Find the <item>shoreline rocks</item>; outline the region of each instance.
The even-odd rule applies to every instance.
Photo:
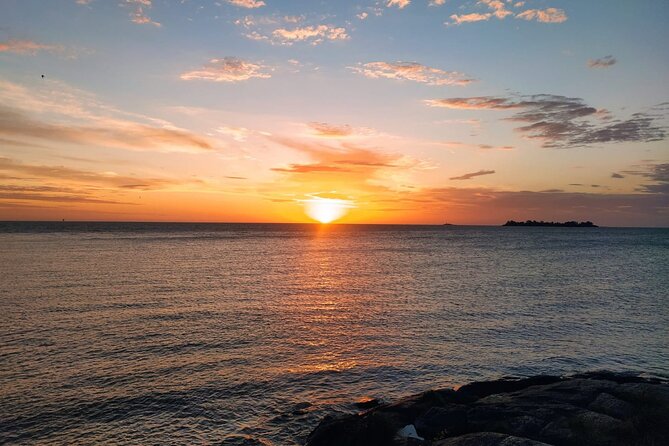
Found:
[[[335,417],[326,417],[308,437],[306,446],[402,446],[411,445],[434,446],[467,446],[472,445],[493,446],[590,445],[594,446],[643,445],[654,446],[669,445],[669,383],[661,379],[609,372],[594,372],[563,377],[542,375],[528,378],[508,378],[492,381],[470,383],[459,388],[429,391],[391,404],[383,404],[362,413]]]

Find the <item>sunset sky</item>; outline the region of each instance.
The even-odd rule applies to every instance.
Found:
[[[396,0],[372,1],[258,0],[0,0],[0,220],[69,220],[307,222],[310,204],[335,201],[344,214],[339,223],[501,224],[508,219],[587,220],[614,226],[669,226],[669,3],[665,0],[530,0],[524,1]]]

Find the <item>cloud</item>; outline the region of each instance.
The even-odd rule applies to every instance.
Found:
[[[95,172],[76,169],[60,166],[53,166],[25,164],[5,157],[0,157],[0,172],[9,172],[16,176],[14,179],[35,180],[47,181],[52,180],[58,180],[69,183],[76,183],[88,186],[97,186],[126,189],[154,190],[185,183],[183,181],[161,178],[150,178],[122,175],[110,172]],[[55,192],[54,188],[47,188],[37,189],[33,187],[29,192]],[[14,191],[20,190],[16,185]],[[4,186],[6,191],[8,186]],[[23,188],[24,192],[28,190]]]
[[[611,54],[602,58],[594,59],[590,59],[588,62],[588,67],[593,68],[609,68],[618,62]]]
[[[500,0],[479,0],[476,5],[486,5],[491,12],[482,13],[476,12],[461,14],[454,14],[450,16],[451,22],[445,22],[446,25],[459,25],[464,23],[468,23],[491,20],[491,18],[504,19],[509,16],[514,16],[515,13],[505,8],[509,2],[504,2]],[[567,15],[563,10],[555,8],[547,8],[543,10],[537,9],[529,9],[521,12],[515,15],[515,19],[521,19],[530,21],[533,20],[544,23],[561,23],[567,20]],[[523,6],[525,2],[516,2],[513,7],[519,8]]]
[[[669,163],[662,163],[658,164],[644,166],[640,169],[623,171],[627,174],[630,175],[640,176],[653,182],[651,184],[642,184],[638,190],[642,192],[656,194],[669,195]],[[665,204],[669,207],[669,202]]]
[[[492,15],[493,14],[487,13],[482,14],[478,13],[472,13],[468,14],[464,14],[460,15],[456,14],[451,15],[450,18],[453,21],[450,23],[446,22],[447,26],[448,24],[459,25],[463,23],[469,23],[489,20]]]
[[[479,97],[426,100],[426,104],[433,107],[443,107],[453,109],[476,110],[511,110],[516,113],[506,120],[527,123],[515,129],[527,138],[541,140],[544,147],[562,148],[584,146],[594,144],[616,142],[646,142],[663,140],[666,134],[665,128],[656,123],[656,116],[646,113],[635,113],[626,119],[599,119],[598,110],[588,105],[581,98],[571,98],[563,96],[542,94],[538,95],[511,97]]]
[[[277,182],[267,186],[266,193],[269,198],[284,198],[287,193],[298,195],[311,192],[328,191],[337,191],[345,196],[353,196],[362,198],[368,194],[392,190],[403,189],[403,184],[409,184],[408,176],[423,168],[419,161],[398,153],[390,153],[348,142],[331,140],[327,143],[316,140],[306,141],[301,139],[273,136],[271,140],[297,153],[303,160],[273,167],[271,170],[282,175]]]
[[[156,27],[162,27],[161,23],[154,21],[146,15],[144,8],[148,9],[152,7],[152,0],[125,0],[125,4],[129,6],[134,6],[133,10],[130,14],[131,20],[133,23],[140,24],[147,24],[152,25]]]
[[[89,5],[94,0],[76,0],[76,3],[80,5]]]
[[[546,8],[545,10],[533,9],[529,9],[520,13],[516,15],[516,18],[530,21],[533,20],[544,23],[561,23],[565,22],[568,18],[566,14],[563,10],[555,8]]]
[[[355,72],[361,74],[369,78],[376,79],[381,78],[403,80],[408,80],[435,86],[452,85],[463,86],[475,81],[475,80],[461,73],[454,71],[447,71],[436,68],[429,67],[415,62],[370,62],[349,68]]]
[[[232,137],[233,140],[240,142],[246,141],[248,137],[252,132],[248,129],[244,127],[234,127],[222,126],[215,129],[218,133]]]
[[[60,142],[138,150],[179,151],[202,151],[213,150],[214,146],[208,140],[184,130],[172,128],[163,128],[127,121],[109,119],[105,120],[98,120],[97,125],[77,125],[69,123],[50,123],[28,117],[22,111],[9,107],[0,106],[0,135],[6,136],[39,139],[50,142]]]
[[[367,12],[363,12],[356,15],[356,17],[360,20],[365,20],[368,16],[369,14]]]
[[[465,174],[460,176],[452,177],[451,176],[450,180],[468,180],[479,176],[488,175],[496,173],[495,170],[481,170],[479,171]]]
[[[429,2],[429,6],[440,6],[445,4],[446,0],[432,0]]]
[[[261,0],[227,0],[227,2],[233,5],[244,8],[250,9],[259,8],[263,6],[265,6],[265,2]]]
[[[441,107],[453,109],[480,110],[492,109],[496,110],[500,110],[516,108],[520,108],[520,105],[507,98],[484,96],[479,97],[459,98],[453,98],[430,100],[426,100],[423,102],[432,107]]]
[[[305,15],[293,16],[268,15],[270,16],[247,16],[234,22],[238,26],[242,27],[248,31],[244,35],[251,40],[264,41],[276,45],[292,45],[298,42],[305,42],[315,45],[328,41],[348,40],[350,37],[346,28],[329,24],[308,24],[304,23],[307,19]],[[364,19],[367,15],[358,18]],[[301,23],[303,26],[294,26]]]
[[[447,141],[440,144],[450,148],[464,148],[469,149],[492,150],[514,150],[516,147],[508,145],[502,146],[497,146],[486,144],[471,144],[455,141]]]
[[[4,42],[0,42],[0,53],[4,52],[15,53],[13,54],[33,55],[41,51],[52,52],[63,52],[63,47],[61,46],[44,44],[28,40],[9,40]]]
[[[316,164],[290,164],[289,167],[279,168],[272,168],[271,170],[279,172],[302,173],[325,172],[350,172],[350,169],[343,168],[343,167],[327,165],[315,163]]]
[[[386,6],[389,7],[397,6],[399,9],[403,9],[411,3],[411,0],[387,0]]]
[[[210,81],[231,83],[245,81],[254,78],[268,79],[272,76],[266,71],[269,68],[259,63],[253,63],[234,57],[225,57],[221,59],[212,59],[200,69],[186,72],[179,77],[183,80],[206,80]]]
[[[615,172],[611,174],[611,178],[620,179],[625,178],[625,176]]]
[[[394,203],[401,204],[413,204],[415,211],[419,211],[424,219],[433,214],[436,221],[441,221],[445,218],[449,221],[475,222],[482,224],[501,224],[509,219],[520,220],[590,220],[600,225],[651,226],[665,225],[669,224],[666,196],[656,193],[634,193],[624,194],[545,191],[541,192],[529,191],[507,191],[483,187],[464,188],[447,187],[425,189],[417,193],[398,195]]]
[[[290,29],[282,28],[277,29],[272,32],[272,40],[277,43],[287,45],[291,45],[295,42],[305,41],[314,45],[319,44],[327,40],[332,41],[350,39],[346,29],[342,27],[337,27],[321,24],[323,25],[298,27]]]
[[[478,4],[483,4],[488,6],[488,8],[492,10],[495,17],[499,19],[503,19],[509,15],[513,15],[513,12],[507,10],[504,2],[500,0],[479,0]]]
[[[311,129],[315,131],[315,135],[325,137],[344,137],[349,136],[353,133],[353,129],[348,125],[335,125],[324,123],[312,122],[308,124]]]

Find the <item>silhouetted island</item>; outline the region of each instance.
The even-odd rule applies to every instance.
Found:
[[[524,222],[517,222],[513,220],[509,220],[502,226],[537,226],[560,227],[599,227],[590,221],[582,222],[573,221],[561,222],[549,222],[532,220],[528,220]]]

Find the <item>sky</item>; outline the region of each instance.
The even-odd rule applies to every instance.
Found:
[[[217,0],[0,0],[0,220],[64,220],[262,222],[307,222],[326,219],[346,223],[457,224],[500,224],[508,220],[588,220],[607,226],[669,226],[669,3],[665,0],[473,0]]]

